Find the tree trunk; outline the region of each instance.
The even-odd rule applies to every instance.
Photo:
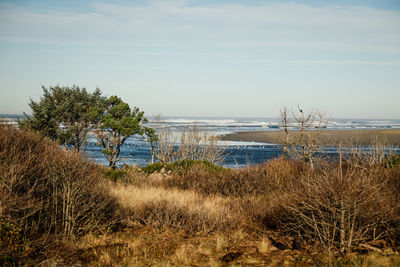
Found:
[[[113,150],[115,149],[111,149],[110,151],[109,160],[109,164],[110,168],[115,169],[116,167],[115,154],[117,153]]]
[[[78,153],[79,151],[80,153],[80,139],[79,134],[76,134],[76,139],[75,137],[76,141],[75,147]]]
[[[154,155],[155,157],[154,153],[154,149],[153,144],[154,143],[150,142],[151,156],[152,159],[151,160],[152,165],[154,162]]]

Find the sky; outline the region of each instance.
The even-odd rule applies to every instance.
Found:
[[[42,87],[77,85],[91,91],[98,87],[108,96],[118,95],[131,106],[139,107],[146,115],[228,117],[277,117],[282,107],[296,108],[298,104],[307,109],[317,109],[332,118],[367,118],[400,119],[400,0],[292,1],[264,0],[154,0],[128,1],[122,0],[106,1],[0,0],[0,113],[30,113],[29,99],[39,100],[42,93]]]

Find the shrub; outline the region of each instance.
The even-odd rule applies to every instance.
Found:
[[[383,161],[383,165],[386,167],[387,167],[391,168],[400,166],[400,155],[391,155],[391,156],[387,158]]]
[[[168,165],[161,162],[154,162],[156,163],[149,164],[146,166],[142,168],[142,172],[143,171],[148,174],[161,171],[163,167]]]
[[[217,172],[227,170],[226,168],[219,166],[216,165],[208,161],[204,160],[181,160],[166,164],[161,162],[156,162],[148,165],[142,168],[142,169],[145,173],[150,174],[156,172],[160,172],[163,168],[167,171],[172,171],[175,173],[184,173],[194,166],[200,166],[211,172]]]
[[[225,151],[225,147],[218,136],[210,135],[206,132],[200,132],[196,126],[185,128],[181,134],[178,143],[177,137],[170,128],[162,129],[158,131],[158,138],[154,153],[158,160],[164,163],[172,163],[177,161],[190,160],[201,161],[205,160],[215,164],[222,163],[226,156]]]
[[[349,252],[360,244],[374,240],[393,238],[399,225],[399,187],[395,187],[396,174],[377,163],[354,161],[352,159],[345,164],[333,164],[321,166],[298,177],[291,189],[280,202],[281,209],[276,211],[280,217],[281,227],[308,242],[316,244],[329,250],[336,249],[342,253]]]
[[[59,236],[63,238],[70,238],[79,236],[89,231],[95,231],[112,225],[116,217],[116,202],[107,192],[104,177],[97,166],[87,161],[81,159],[79,153],[61,150],[58,145],[45,140],[31,133],[7,127],[0,127],[0,217],[21,228],[24,236],[32,241],[38,241],[40,246],[49,242],[51,236]]]
[[[118,180],[122,180],[121,181],[126,179],[128,172],[126,170],[116,169],[107,169],[105,172],[106,178],[114,182],[117,182]]]
[[[288,161],[279,159],[262,164],[237,170],[227,169],[213,165],[207,162],[195,163],[190,161],[178,162],[176,164],[177,168],[173,169],[171,177],[163,181],[164,186],[177,188],[185,190],[193,190],[206,195],[216,194],[214,195],[239,197],[251,195],[264,195],[275,190],[284,190],[291,182],[298,173],[303,171],[305,164],[301,162]]]
[[[24,237],[22,229],[14,224],[9,222],[4,221],[0,221],[0,264],[7,265],[18,265],[19,259],[28,257],[30,252],[29,244],[25,237]]]

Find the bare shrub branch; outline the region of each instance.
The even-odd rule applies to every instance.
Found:
[[[337,249],[342,253],[350,252],[354,246],[369,241],[388,237],[393,230],[389,222],[393,220],[392,216],[399,205],[393,205],[396,201],[396,191],[389,186],[390,177],[385,175],[386,169],[379,162],[382,149],[380,148],[376,151],[370,151],[370,153],[361,153],[357,150],[348,155],[340,154],[337,165],[327,165],[314,171],[310,171],[306,175],[299,177],[297,185],[292,189],[292,198],[286,201],[282,208],[285,212],[283,225],[289,231],[295,233],[308,242],[315,242],[328,250]]]
[[[98,167],[81,159],[79,153],[68,151],[62,151],[58,145],[44,140],[33,134],[5,127],[0,127],[0,216],[22,227],[25,235],[33,240],[44,239],[48,236],[53,235],[69,238],[110,225],[114,223],[116,206],[114,199],[107,195],[105,184]]]
[[[178,140],[178,136],[169,128],[163,129],[159,129],[158,132],[159,139],[155,150],[155,154],[158,160],[164,163],[170,163],[182,160],[203,160],[208,161],[214,164],[221,164],[226,157],[225,152],[225,148],[221,140],[218,136],[210,135],[205,131],[201,133],[195,125],[193,127],[185,129],[183,131],[179,137],[179,143]]]

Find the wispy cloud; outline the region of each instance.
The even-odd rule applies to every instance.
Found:
[[[23,42],[103,44],[174,44],[189,45],[193,44],[230,46],[235,47],[292,47],[312,49],[316,48],[329,50],[383,53],[400,53],[400,11],[386,11],[363,7],[347,7],[337,6],[319,7],[290,3],[273,3],[248,6],[227,4],[215,5],[190,5],[188,1],[150,1],[139,5],[132,5],[93,3],[90,11],[81,12],[52,9],[44,11],[34,10],[12,5],[0,5],[0,40],[4,42]]]

